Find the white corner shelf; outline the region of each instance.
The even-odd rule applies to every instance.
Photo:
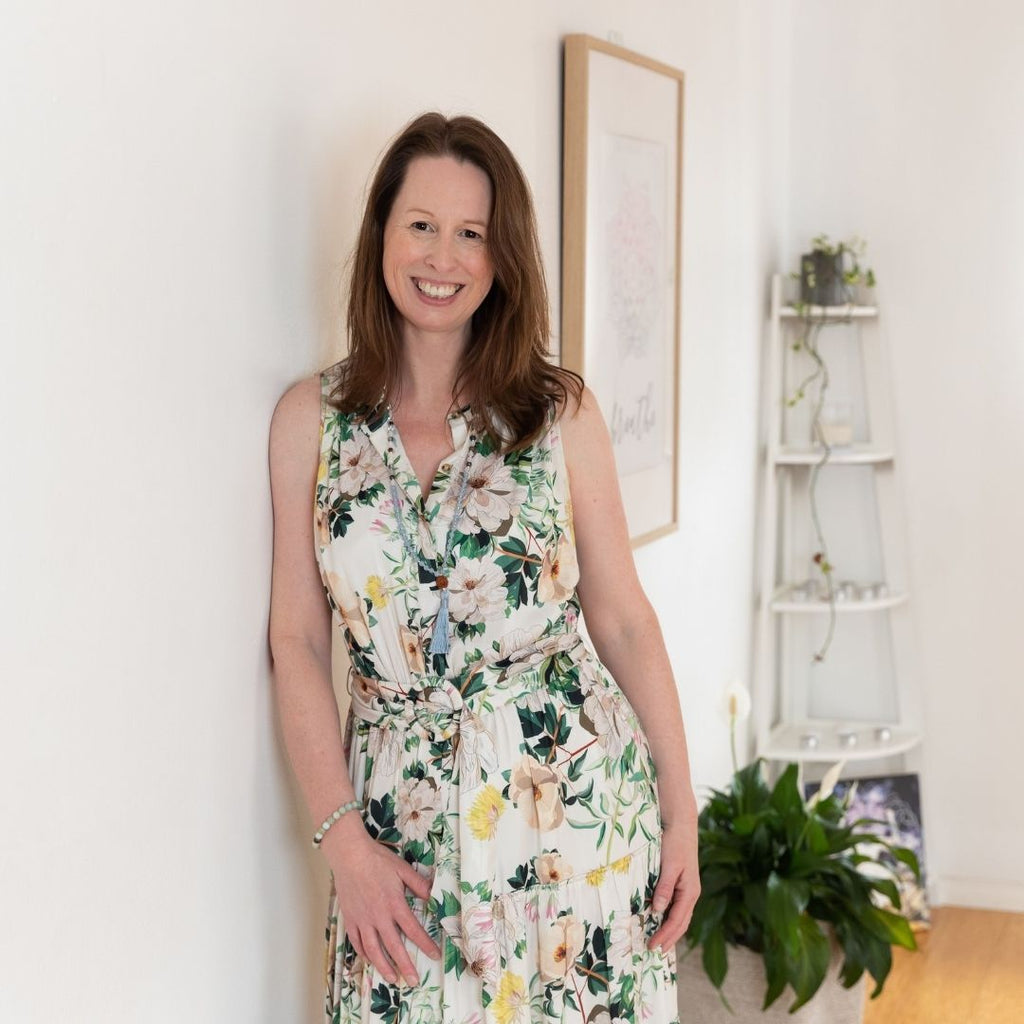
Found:
[[[799,312],[794,305],[783,305],[779,311],[779,317],[784,320],[801,319],[805,316],[814,319],[819,319],[843,321],[851,319],[869,319],[878,317],[878,307],[873,305],[845,304],[847,305],[829,306],[812,305],[808,307],[806,314]]]
[[[911,620],[903,507],[883,320],[878,305],[812,306],[801,312],[783,298],[784,276],[775,274],[771,284],[771,302],[762,368],[763,415],[761,428],[756,628],[753,649],[753,720],[757,754],[771,761],[864,761],[905,755],[921,743],[923,717]],[[863,466],[862,473],[821,474],[818,511],[834,573],[865,582],[885,581],[885,596],[835,600],[835,621],[825,624],[833,609],[820,596],[794,596],[803,577],[817,578],[814,557],[819,545],[808,503],[809,469],[818,466]],[[814,335],[830,368],[830,397],[845,403],[853,443],[829,448],[812,442],[813,364],[802,343],[810,321],[837,326]],[[810,387],[803,404],[791,405],[788,396],[803,386]],[[857,734],[855,746],[846,746],[839,736],[847,731]],[[821,663],[814,655],[827,638],[831,646]],[[811,732],[819,738],[813,750],[800,741]],[[884,726],[890,731],[884,740],[875,732]]]
[[[771,610],[776,613],[817,614],[829,614],[829,605],[825,599],[817,598],[803,600],[787,599],[787,595],[791,594],[796,584],[782,584],[777,588],[770,601]],[[897,591],[880,598],[837,600],[835,605],[837,614],[881,611],[901,605],[909,600],[909,594],[905,591]]]
[[[911,750],[921,742],[921,735],[919,731],[893,723],[855,722],[836,720],[807,720],[799,722],[782,723],[772,728],[760,754],[770,760],[813,762],[825,762],[870,760],[899,755]],[[819,743],[813,748],[805,747],[801,738],[807,735],[814,735]],[[845,746],[840,736],[845,733],[851,733],[857,738],[854,746]],[[885,726],[889,731],[889,739],[877,739],[875,729]]]
[[[858,465],[884,463],[894,461],[894,452],[890,449],[863,443],[855,443],[850,445],[832,446],[826,465]],[[776,448],[770,457],[776,465],[805,466],[813,465],[821,461],[825,451],[824,447],[819,445],[798,446],[790,445],[781,445]]]

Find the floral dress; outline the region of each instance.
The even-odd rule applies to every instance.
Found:
[[[390,985],[346,938],[333,877],[327,931],[325,1020],[330,1024],[523,1024],[578,1021],[582,1024],[670,1024],[677,1021],[675,954],[645,947],[661,920],[649,907],[659,872],[661,827],[651,752],[633,709],[580,633],[571,506],[558,422],[551,415],[540,441],[503,457],[489,438],[473,439],[465,410],[449,417],[456,450],[442,463],[425,498],[399,438],[389,449],[387,412],[364,422],[337,411],[326,399],[333,381],[330,370],[322,374],[321,446],[314,514],[317,561],[335,622],[342,627],[351,659],[351,705],[345,735],[350,773],[367,831],[432,879],[429,901],[406,893],[411,906],[444,955],[436,962],[405,941],[420,978],[413,988]],[[446,655],[431,653],[431,634],[440,605],[437,580],[408,554],[395,520],[402,515],[408,538],[429,562],[441,555],[457,508],[449,582],[450,648]],[[469,480],[458,499],[465,466]]]

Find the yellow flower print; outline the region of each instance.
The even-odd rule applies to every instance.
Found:
[[[603,882],[606,870],[604,866],[593,869],[586,873],[586,882],[592,886],[598,886]]]
[[[525,982],[522,977],[507,970],[500,979],[498,994],[491,1006],[495,1018],[499,1024],[526,1024],[529,1018],[528,996]]]
[[[328,469],[327,460],[321,459],[318,465],[317,484],[321,483],[327,478]]]
[[[383,580],[378,575],[372,575],[367,578],[366,585],[366,593],[370,597],[372,604],[375,609],[380,609],[386,607],[391,595],[389,590]]]
[[[612,871],[617,874],[623,874],[628,871],[631,859],[631,855],[627,855],[617,860],[610,865]]]
[[[478,840],[490,840],[494,838],[498,820],[505,810],[504,801],[499,791],[493,785],[487,784],[478,794],[467,816],[468,825],[471,833]]]

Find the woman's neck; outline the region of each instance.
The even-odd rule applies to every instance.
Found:
[[[435,334],[407,331],[403,343],[401,404],[407,408],[412,408],[425,412],[437,410],[447,411],[452,403],[453,391],[460,361],[468,341]],[[457,407],[467,403],[467,396],[460,394],[456,402]]]

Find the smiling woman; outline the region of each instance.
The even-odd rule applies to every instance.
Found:
[[[489,178],[478,166],[447,156],[412,161],[384,229],[383,271],[385,284],[397,310],[404,319],[407,343],[414,344],[421,333],[446,334],[451,345],[464,348],[470,332],[470,319],[491,289],[494,275],[486,239],[492,192]]]
[[[525,1024],[538,1019],[676,1022],[675,949],[697,899],[696,815],[678,701],[660,630],[636,578],[607,429],[580,378],[548,362],[548,309],[532,203],[522,171],[504,143],[479,120],[427,114],[410,123],[388,148],[374,177],[356,249],[347,358],[287,390],[270,428],[275,537],[270,635],[284,738],[333,877],[327,929],[325,1021],[367,1024]],[[332,626],[342,630],[351,661],[351,711],[342,736],[330,676]],[[578,631],[585,612],[593,645]]]

